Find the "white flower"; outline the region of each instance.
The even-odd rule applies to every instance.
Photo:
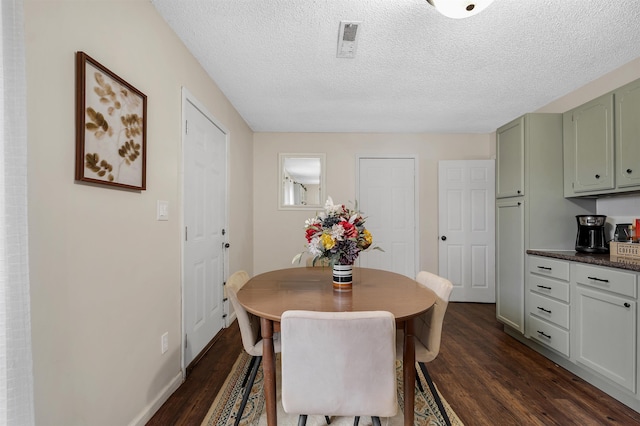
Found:
[[[313,217],[315,218],[310,218],[306,220],[305,221],[305,227],[307,227],[320,223],[320,219],[319,221],[317,217]]]
[[[342,205],[334,205],[331,197],[328,197],[326,202],[325,205],[325,211],[327,215],[331,215],[333,213],[337,213],[341,211],[342,209]]]
[[[317,236],[312,238],[308,245],[308,250],[311,255],[316,256],[321,255],[323,252],[323,248],[319,236]]]
[[[334,226],[333,224],[330,235],[336,240],[339,241],[343,240],[344,233],[344,229],[341,225],[337,224],[335,224]]]

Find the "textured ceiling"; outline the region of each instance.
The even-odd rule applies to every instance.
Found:
[[[521,114],[533,111],[620,66],[640,57],[640,0],[497,0],[480,14],[460,21],[444,17],[423,0],[150,0],[156,8],[255,132],[366,132],[487,133]],[[363,22],[358,31],[357,55],[354,59],[336,58],[339,27],[342,20]]]

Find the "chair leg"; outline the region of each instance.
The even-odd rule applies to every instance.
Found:
[[[299,418],[298,422],[298,426],[305,426],[306,424],[307,419],[307,415],[300,415]]]
[[[246,385],[251,372],[253,367],[256,360],[256,356],[252,356],[251,360],[244,377],[241,387],[244,388],[245,388]]]
[[[355,416],[354,421],[354,426],[358,426],[360,417],[359,416]]]
[[[238,426],[244,410],[247,403],[250,392],[256,377],[259,366],[261,362],[262,356],[257,356],[253,365],[249,379],[244,391],[242,400],[241,405],[236,416],[236,419],[233,426]]]
[[[428,372],[425,363],[420,362],[419,365],[422,371],[431,392],[438,407],[447,426],[451,426],[450,420],[443,405],[438,393]]]
[[[372,417],[372,426],[381,426],[380,418],[376,416]]]
[[[325,416],[325,418],[327,425],[330,425],[331,424],[331,420],[329,416]]]

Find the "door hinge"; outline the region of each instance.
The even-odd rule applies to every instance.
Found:
[[[224,229],[223,228],[221,232],[223,236],[224,235],[226,234],[226,230]]]
[[[185,350],[186,349],[188,345],[187,344],[187,334],[185,334],[184,343],[185,341],[184,346]]]
[[[188,134],[188,122],[189,121],[185,120],[185,134]]]
[[[185,226],[185,241],[188,241],[188,227]]]

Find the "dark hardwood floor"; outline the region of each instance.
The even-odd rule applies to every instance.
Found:
[[[444,397],[465,424],[469,426],[485,425],[640,425],[640,414],[636,412],[504,333],[502,326],[495,318],[495,304],[450,303],[445,319],[441,349],[438,358],[428,365],[429,371]],[[210,350],[192,370],[186,381],[157,412],[147,425],[199,425],[204,417],[242,347],[237,322],[220,334]]]

